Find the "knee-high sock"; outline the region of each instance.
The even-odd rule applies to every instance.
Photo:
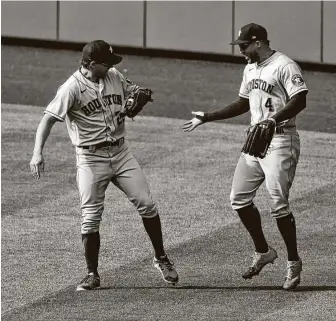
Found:
[[[291,214],[284,217],[277,219],[277,225],[280,232],[284,240],[287,249],[288,255],[288,261],[298,261],[299,259],[297,247],[297,243],[296,228],[295,220],[292,214]]]
[[[263,253],[268,252],[268,246],[262,229],[261,222],[260,214],[258,210],[254,204],[248,206],[241,209],[237,210],[239,216],[243,224],[251,236],[254,243],[256,252]]]
[[[160,258],[160,257],[165,255],[165,253],[163,243],[162,234],[161,223],[159,215],[154,216],[156,217],[150,218],[142,218],[145,229],[149,237],[154,248],[156,258]]]
[[[98,274],[98,260],[100,245],[100,236],[99,232],[95,232],[97,233],[87,234],[82,234],[82,240],[84,247],[85,256],[88,272],[89,273],[94,272],[92,273]]]

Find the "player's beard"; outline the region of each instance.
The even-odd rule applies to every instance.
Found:
[[[256,52],[251,52],[250,54],[246,55],[245,54],[246,61],[247,59],[248,64],[252,64],[256,62],[259,62],[260,60],[260,55]]]
[[[107,74],[108,70],[104,71],[99,71],[99,73],[97,73],[97,76],[100,78],[105,78]]]

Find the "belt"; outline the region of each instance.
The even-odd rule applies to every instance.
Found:
[[[112,147],[116,146],[120,147],[124,143],[124,139],[123,137],[118,140],[113,142],[108,141],[104,142],[94,145],[86,146],[82,146],[83,149],[94,149],[94,150],[106,147]]]
[[[288,127],[276,127],[275,132],[277,134],[295,133],[296,132],[296,128],[295,126],[292,126]]]
[[[290,126],[292,127],[276,127],[275,130],[275,134],[279,134],[294,133],[296,132],[296,127],[294,126]],[[247,133],[248,135],[250,131],[253,126],[251,127],[249,127],[247,131]]]

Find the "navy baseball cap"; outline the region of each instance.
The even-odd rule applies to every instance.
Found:
[[[83,47],[82,55],[82,59],[85,61],[91,61],[93,60],[98,63],[105,63],[109,65],[115,65],[119,63],[120,63],[123,58],[120,56],[113,53],[113,49],[112,48],[109,44],[102,40],[94,40]]]
[[[246,25],[241,28],[238,34],[238,39],[237,39],[229,44],[232,45],[237,45],[251,42],[255,40],[267,40],[268,35],[266,29],[260,25],[253,23],[251,23]]]

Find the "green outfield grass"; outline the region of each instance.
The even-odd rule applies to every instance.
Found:
[[[244,125],[209,123],[188,134],[180,130],[184,120],[158,117],[139,116],[133,121],[127,121],[128,138],[132,151],[144,169],[154,197],[160,210],[166,247],[180,274],[180,283],[175,287],[167,287],[151,265],[152,250],[136,211],[123,194],[111,185],[106,194],[106,205],[101,227],[102,241],[100,268],[102,283],[102,290],[82,293],[75,292],[76,283],[86,274],[80,235],[79,199],[75,179],[75,156],[64,124],[55,124],[45,148],[46,170],[39,181],[30,176],[28,166],[31,156],[36,128],[42,116],[42,109],[38,107],[2,104],[2,269],[1,277],[2,320],[204,320],[335,320],[336,262],[334,243],[335,233],[336,134],[300,130],[301,142],[301,156],[290,198],[293,212],[297,219],[299,248],[304,264],[301,284],[296,292],[284,292],[281,287],[285,274],[286,257],[285,249],[275,223],[268,213],[267,194],[264,187],[258,193],[256,203],[260,209],[267,239],[278,251],[279,259],[251,281],[244,281],[239,275],[249,263],[253,248],[250,240],[229,204],[229,196],[233,172],[244,138]]]

